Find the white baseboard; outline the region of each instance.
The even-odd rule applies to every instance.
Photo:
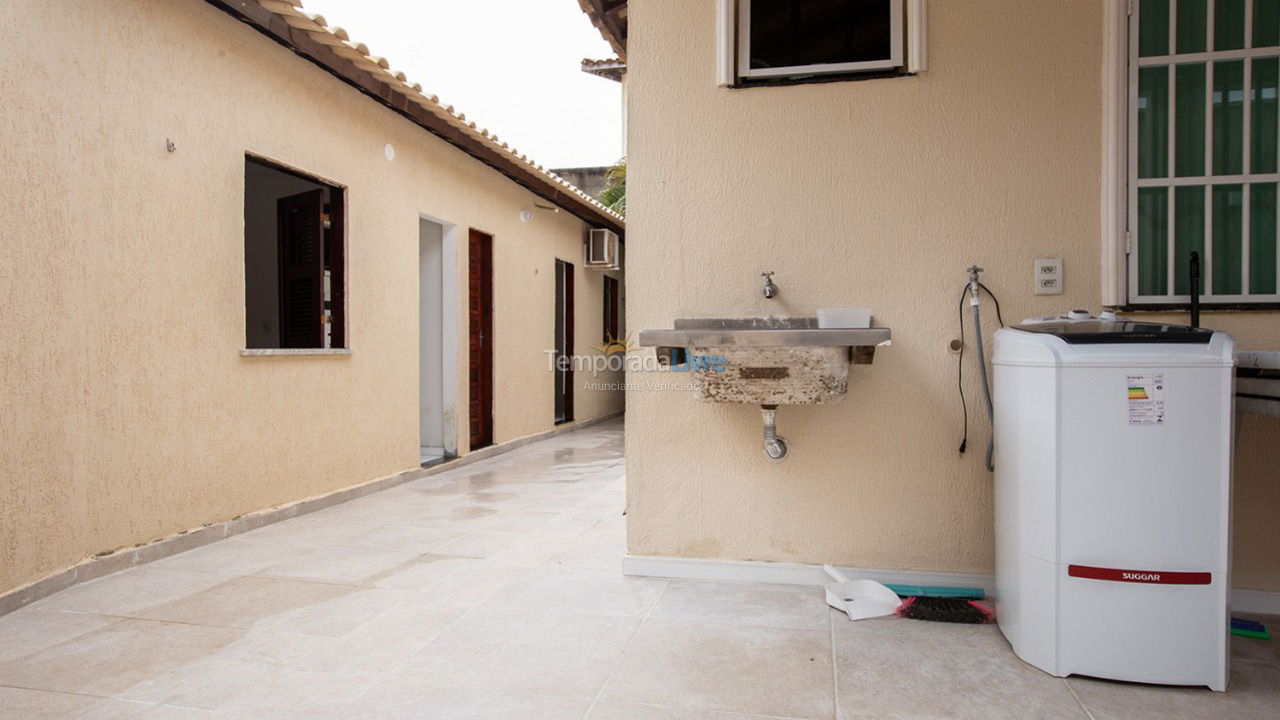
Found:
[[[1238,588],[1232,588],[1232,610],[1236,611],[1263,614],[1280,615],[1280,592]]]
[[[623,559],[623,572],[627,575],[705,580],[734,581],[806,585],[823,585],[832,582],[820,565],[773,562],[716,560],[627,555]],[[975,574],[854,568],[840,567],[850,579],[870,579],[889,584],[942,586],[953,587],[980,587],[989,594],[994,593],[994,576],[989,574]]]
[[[805,585],[823,585],[832,582],[820,565],[756,561],[740,561],[628,555],[623,558],[623,571],[625,575],[717,581],[731,581]],[[854,568],[840,567],[850,579],[871,579],[888,584],[941,586],[946,587],[980,587],[989,595],[994,593],[995,582],[993,574],[981,574]],[[1232,611],[1280,615],[1280,592],[1237,588],[1232,590]]]

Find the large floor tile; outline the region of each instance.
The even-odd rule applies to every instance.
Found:
[[[488,604],[510,608],[515,611],[534,611],[630,617],[642,617],[649,613],[667,586],[667,581],[651,578],[626,577],[617,572],[607,573],[585,572],[544,565],[523,572],[493,595]]]
[[[245,537],[233,537],[163,559],[152,564],[153,567],[232,577],[253,574],[267,567],[277,564],[303,550],[299,546],[266,539],[253,539]]]
[[[994,625],[967,625],[887,618],[850,622],[836,616],[833,631],[837,667],[836,682],[841,718],[1010,718],[1083,718],[1087,717],[1063,681],[1033,668],[1015,657]]]
[[[415,656],[398,675],[403,680],[427,685],[592,698],[604,683],[635,629],[637,621],[629,618],[531,612],[515,608],[486,606],[469,612]]]
[[[673,706],[682,708],[792,717],[832,718],[834,713],[830,637],[828,630],[799,630],[696,622],[652,617],[641,626],[604,691],[603,698],[609,701]]]
[[[296,670],[262,665],[217,654],[191,663],[122,693],[122,698],[154,702],[215,712],[219,718],[268,718],[272,720],[291,720],[295,718],[324,718],[333,716],[341,708],[365,691],[373,680],[355,674]]]
[[[136,702],[113,698],[103,700],[84,711],[73,716],[72,720],[222,720],[209,711],[178,706]]]
[[[73,718],[80,712],[99,702],[99,699],[89,696],[0,686],[0,720],[60,720]]]
[[[339,673],[357,676],[382,677],[406,664],[415,654],[441,634],[466,611],[460,607],[437,606],[406,602],[398,604],[340,637],[332,637],[265,630],[251,632],[222,650],[220,654],[246,661],[304,671]]]
[[[405,552],[415,554],[429,553],[441,546],[462,536],[466,531],[461,528],[445,529],[419,525],[406,521],[402,521],[387,524],[359,534],[347,541],[347,546],[355,548],[393,552]]]
[[[119,617],[28,607],[0,618],[0,662],[14,660],[120,621]]]
[[[232,629],[130,619],[89,633],[15,661],[0,664],[0,685],[107,696],[115,695],[141,683],[149,681],[211,654],[235,641],[243,632]]]
[[[671,582],[653,611],[653,617],[702,622],[722,623],[798,629],[828,630],[830,610],[825,601],[823,588],[815,587],[719,582],[704,582],[680,580]]]
[[[434,549],[434,553],[453,556],[480,558],[487,558],[495,553],[513,546],[525,540],[525,536],[520,533],[489,530],[473,530],[452,541],[442,544]]]
[[[1273,720],[1280,717],[1280,668],[1268,663],[1233,662],[1227,692],[1219,693],[1203,688],[1184,688],[1144,685],[1073,677],[1066,680],[1095,720],[1172,720],[1184,718],[1229,718],[1233,720]]]
[[[433,604],[444,604],[474,606],[487,602],[515,579],[531,569],[531,565],[511,563],[493,559],[473,559],[470,563],[459,565],[452,571],[422,586],[415,591],[422,601]]]
[[[1271,639],[1262,639],[1239,636],[1230,636],[1231,654],[1233,661],[1249,661],[1270,663],[1280,668],[1280,616],[1237,612],[1233,616],[1242,617],[1260,622],[1267,626],[1272,635]]]
[[[370,579],[367,584],[381,588],[408,589],[420,589],[441,581],[459,570],[477,566],[484,559],[430,554],[424,554],[415,558],[413,562]]]
[[[590,697],[572,697],[492,691],[483,689],[426,687],[401,680],[389,680],[376,685],[348,706],[340,716],[341,720],[527,720],[575,720],[582,717],[591,701]]]
[[[332,637],[344,637],[357,628],[379,617],[393,607],[417,596],[412,592],[388,589],[368,588],[338,595],[284,611],[263,622],[259,627],[283,632]]]
[[[134,616],[144,609],[173,600],[189,596],[225,581],[219,576],[148,565],[128,570],[74,586],[36,603],[33,607],[107,615]]]
[[[338,585],[262,577],[237,577],[188,597],[158,605],[141,613],[146,619],[226,627],[243,628],[279,623],[281,616],[356,592],[356,588]]]
[[[414,551],[397,551],[375,550],[345,546],[338,548],[314,548],[310,552],[300,553],[278,564],[270,566],[256,573],[262,576],[354,585],[362,585],[413,564],[422,553]]]
[[[591,708],[586,720],[779,720],[777,716],[751,715],[713,711],[693,710],[652,705],[600,702]],[[807,719],[785,719],[789,720],[809,720]]]

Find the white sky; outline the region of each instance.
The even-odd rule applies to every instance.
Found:
[[[387,57],[393,71],[401,71],[441,100],[547,168],[610,165],[621,155],[621,85],[579,71],[582,58],[613,58],[613,51],[573,0],[303,0],[306,11],[322,14],[330,26],[342,26],[354,41],[366,43],[372,54]]]

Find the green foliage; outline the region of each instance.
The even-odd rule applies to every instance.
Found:
[[[597,199],[608,208],[625,216],[626,208],[626,161],[624,157],[609,169],[606,180],[606,187],[598,194]]]

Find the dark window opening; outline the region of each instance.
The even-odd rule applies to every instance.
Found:
[[[605,276],[603,288],[603,342],[608,343],[621,340],[619,284],[615,278]]]
[[[244,215],[245,233],[246,347],[313,349],[345,347],[344,217],[344,189],[255,158],[246,157]]]
[[[895,73],[903,67],[903,5],[901,0],[740,0],[738,74],[742,82],[776,82],[782,79],[812,78],[836,74]]]
[[[574,332],[574,269],[572,264],[557,259],[555,266],[555,348],[556,362],[554,376],[554,419],[556,424],[571,422],[574,418],[574,379],[573,374]]]

